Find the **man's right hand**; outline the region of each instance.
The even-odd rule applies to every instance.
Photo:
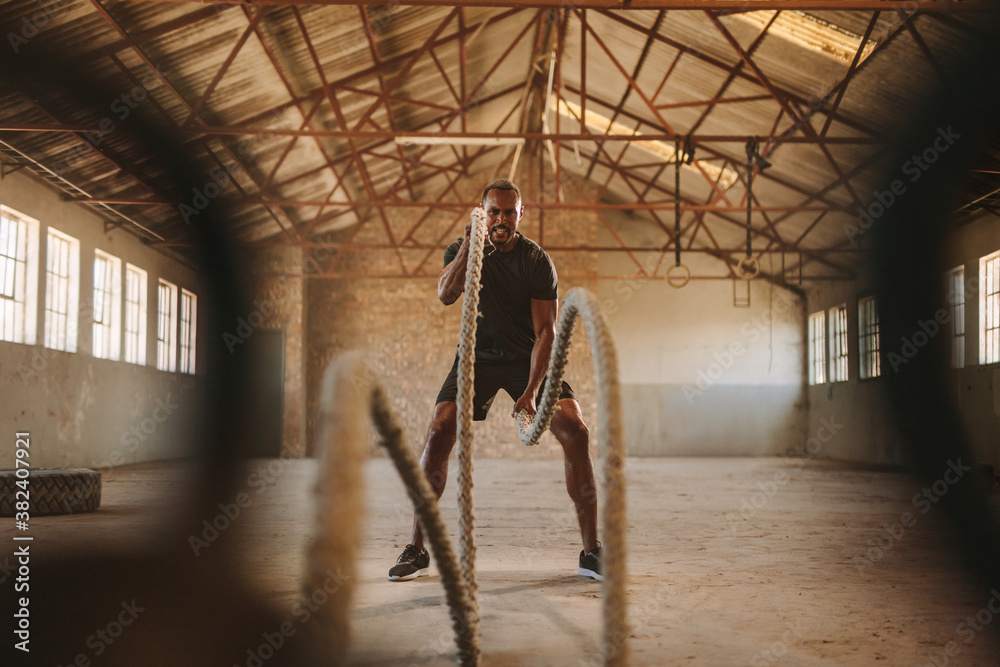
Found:
[[[464,290],[465,277],[468,254],[471,248],[471,233],[474,216],[473,214],[464,229],[464,241],[459,248],[455,257],[449,264],[444,267],[439,275],[438,286],[438,296],[442,303],[449,306],[460,297]]]

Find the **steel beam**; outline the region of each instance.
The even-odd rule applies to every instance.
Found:
[[[551,140],[556,141],[634,142],[653,141],[673,142],[679,135],[667,132],[652,132],[639,135],[611,135],[588,133],[500,132],[437,132],[374,130],[326,130],[232,126],[206,126],[176,129],[178,133],[199,136],[276,136],[388,141],[397,138],[404,139],[412,137],[422,142],[442,138],[454,141],[468,139],[471,143],[487,139],[539,141]],[[779,135],[766,135],[757,137],[763,141],[797,144],[882,145],[888,142],[888,137],[783,137]],[[46,123],[21,123],[0,121],[0,131],[19,132],[53,132],[74,133],[94,130],[92,126],[76,124]],[[692,135],[691,140],[699,145],[707,143],[746,143],[747,135],[704,135]],[[458,113],[453,109],[451,115]],[[623,109],[621,114],[628,115]]]
[[[445,245],[425,243],[411,243],[401,246],[373,243],[348,243],[315,241],[298,243],[278,242],[264,242],[249,245],[270,246],[286,246],[308,248],[374,250],[395,250],[400,247],[409,250],[422,250],[443,251]],[[555,245],[549,244],[544,247],[546,252],[574,252],[578,251],[608,253],[660,252],[664,249],[660,246],[629,245],[615,246],[589,246],[585,244],[569,244]],[[701,254],[712,254],[721,253],[729,255],[737,255],[745,253],[745,247],[737,248],[708,248],[684,249],[684,253]],[[813,251],[817,254],[828,254],[861,255],[862,251],[855,248],[836,248]],[[771,252],[781,252],[764,250],[764,254]]]
[[[825,137],[842,100],[847,87],[855,74],[863,52],[877,23],[880,12],[877,11],[873,13],[859,46],[840,85],[837,86],[838,90],[835,98],[825,122],[819,134],[821,137]]]
[[[840,11],[863,10],[872,11],[880,9],[888,10],[899,9],[929,12],[960,13],[988,12],[994,8],[993,0],[753,0],[749,3],[745,0],[573,0],[572,6],[580,8],[618,10],[712,10],[729,13],[763,10]],[[453,7],[518,7],[544,9],[561,9],[566,7],[566,0],[406,0],[406,5],[416,7],[442,6]],[[254,0],[254,5],[357,5],[356,0]],[[187,3],[191,0],[133,0],[134,2],[173,3]],[[215,0],[215,4],[245,4],[247,0]]]

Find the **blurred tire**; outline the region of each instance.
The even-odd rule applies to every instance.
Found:
[[[74,514],[98,510],[101,502],[101,474],[90,469],[72,468],[40,468],[31,470],[28,478],[28,513],[30,517],[52,515]],[[0,471],[0,516],[9,517],[15,516],[17,502],[24,502],[24,491],[16,482],[25,480],[16,477],[16,470],[6,469]],[[16,496],[18,492],[22,493],[21,497]]]

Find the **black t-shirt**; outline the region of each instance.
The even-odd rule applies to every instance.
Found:
[[[556,270],[549,256],[534,242],[520,234],[512,250],[507,252],[491,251],[488,243],[482,269],[476,348],[476,361],[509,361],[530,359],[535,337],[531,314],[531,299],[554,300],[558,298],[558,290]],[[445,267],[454,260],[464,239],[460,237],[445,250],[444,259]]]

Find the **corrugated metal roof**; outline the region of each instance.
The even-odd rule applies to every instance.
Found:
[[[586,64],[581,63],[581,10],[326,5],[218,6],[127,0],[100,3],[58,0],[23,49],[60,54],[67,62],[82,63],[97,87],[120,92],[93,109],[51,88],[36,98],[13,89],[0,93],[0,122],[6,126],[70,125],[96,129],[105,118],[116,127],[130,113],[140,114],[166,131],[187,125],[182,136],[204,171],[231,164],[234,234],[246,241],[274,239],[293,227],[303,240],[322,238],[370,219],[356,239],[399,245],[426,209],[320,206],[323,201],[462,201],[477,194],[464,178],[509,172],[515,147],[396,145],[391,134],[344,137],[337,132],[513,133],[540,128],[549,62],[542,35],[552,29],[562,99],[580,105],[585,67],[588,109],[644,134],[734,137],[698,142],[697,159],[726,170],[745,171],[744,136],[819,136],[850,63],[796,43],[795,32],[770,31],[759,40],[762,23],[737,14],[714,16],[698,11],[587,11]],[[754,231],[762,246],[804,251],[811,266],[822,267],[821,253],[845,246],[843,227],[867,196],[866,179],[878,171],[879,141],[893,133],[939,71],[960,55],[975,32],[975,22],[964,17],[880,12],[870,38],[875,48],[850,79],[826,136],[862,140],[856,144],[763,142],[771,167],[755,180],[754,193],[761,206],[809,209],[754,213]],[[115,210],[170,242],[184,242],[191,232],[177,211],[178,193],[158,191],[162,168],[128,132],[107,131],[95,151],[80,132],[1,131],[4,161],[25,163],[76,198],[136,202],[100,205],[105,215]],[[640,192],[659,203],[673,200],[673,167],[663,168],[661,157],[625,143],[567,139],[556,146],[562,170],[607,186],[606,202],[636,203]],[[859,43],[874,13],[831,10],[791,16],[811,38],[833,29],[845,44]],[[736,248],[745,236],[742,213],[735,209],[701,214],[694,246]],[[738,182],[721,195],[695,167],[681,169],[684,203],[742,206],[746,187]],[[433,245],[455,225],[461,211],[447,208],[411,234],[408,243]],[[3,33],[20,30],[39,5],[17,0],[0,5]],[[996,175],[984,169],[971,182],[972,193],[996,191]],[[629,216],[671,225],[673,211],[662,210]],[[316,136],[275,135],[252,130],[317,131]],[[578,134],[579,123],[560,117],[560,132]],[[746,51],[757,41],[747,65],[724,32]],[[530,139],[522,161],[541,146]],[[163,206],[137,203],[163,199]],[[553,111],[548,131],[557,129]]]

